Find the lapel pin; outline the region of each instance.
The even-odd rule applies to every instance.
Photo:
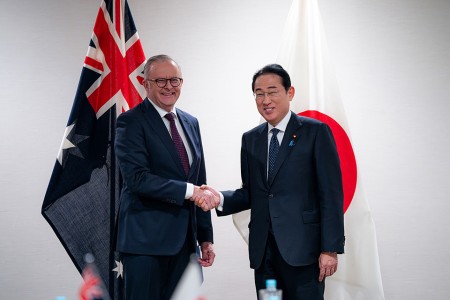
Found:
[[[297,135],[295,134],[293,134],[291,141],[289,143],[289,147],[291,147],[295,146],[296,142]]]

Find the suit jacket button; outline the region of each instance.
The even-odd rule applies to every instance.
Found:
[[[269,199],[273,198],[273,194],[269,194]]]

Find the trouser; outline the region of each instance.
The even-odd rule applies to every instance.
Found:
[[[283,300],[323,300],[324,296],[325,280],[321,282],[318,281],[320,271],[318,262],[311,265],[303,266],[291,266],[285,262],[280,253],[274,237],[271,233],[269,233],[266,245],[265,255],[261,266],[254,271],[255,279],[255,283],[257,294],[259,289],[265,289],[265,281],[268,279],[277,279],[277,288],[283,290]]]
[[[178,254],[171,256],[139,255],[123,253],[124,280],[125,296],[125,300],[168,300],[172,295],[185,269],[189,262],[190,256],[193,252],[192,248],[188,246],[187,241]]]

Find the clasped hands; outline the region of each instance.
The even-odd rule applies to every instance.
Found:
[[[220,196],[218,192],[214,189],[206,185],[203,185],[199,187],[198,186],[194,186],[194,192],[190,200],[194,202],[195,204],[196,205],[204,211],[208,211],[218,207],[220,203]]]

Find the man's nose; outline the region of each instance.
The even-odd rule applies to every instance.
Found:
[[[263,103],[262,101],[263,105],[267,105],[271,103],[271,100],[267,93],[264,94]]]

